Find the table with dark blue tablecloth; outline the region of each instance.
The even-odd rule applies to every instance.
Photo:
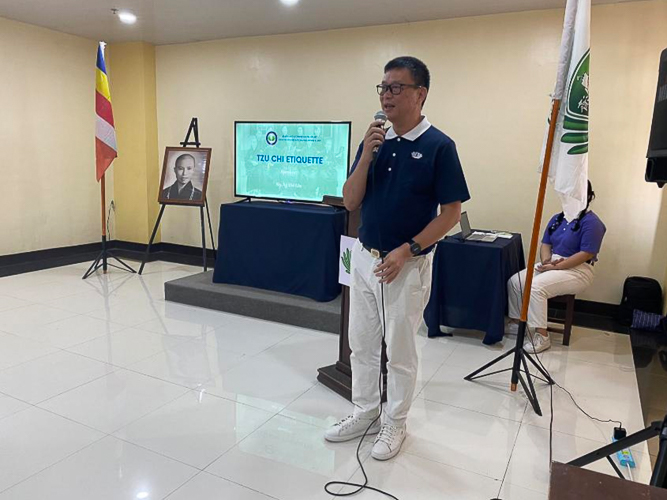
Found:
[[[504,332],[504,320],[507,310],[507,281],[514,274],[525,268],[521,236],[515,233],[511,239],[498,238],[492,243],[462,241],[458,235],[446,238],[437,244],[434,257],[431,296],[424,315],[429,337],[442,336],[440,325],[456,328],[479,330],[486,332],[483,342],[490,345],[502,340]]]
[[[308,297],[318,301],[331,301],[341,293],[341,286],[338,281],[340,240],[345,224],[345,210],[327,206],[250,201],[220,205],[219,243],[218,253],[212,282],[246,286]]]

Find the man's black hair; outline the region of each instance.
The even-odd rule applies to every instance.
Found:
[[[385,73],[391,70],[398,69],[408,69],[416,85],[422,86],[428,90],[430,87],[430,72],[427,66],[420,60],[411,56],[402,56],[393,59],[386,64],[384,68]]]
[[[429,90],[430,86],[430,73],[426,65],[420,60],[411,56],[402,56],[393,59],[386,64],[384,68],[385,73],[391,70],[404,68],[409,70],[416,85],[422,86]]]

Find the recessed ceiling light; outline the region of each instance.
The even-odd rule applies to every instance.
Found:
[[[282,3],[287,6],[291,6],[295,5],[300,1],[298,0],[281,0]]]
[[[122,10],[112,9],[112,12],[117,15],[120,21],[125,24],[133,24],[138,20],[135,14],[131,12],[126,10]]]

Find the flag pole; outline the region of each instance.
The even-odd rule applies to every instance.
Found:
[[[101,180],[101,213],[102,235],[102,244],[103,266],[102,264],[103,273],[106,274],[107,272],[107,256],[106,247],[107,239],[105,214],[106,210],[106,203],[105,180],[105,174],[103,174]]]
[[[552,108],[547,139],[535,212],[533,226],[525,284],[523,292],[523,298],[521,316],[521,321],[524,326],[526,324],[533,279],[542,217],[548,177],[556,128],[557,121],[561,103],[561,99],[554,99],[552,102]],[[516,391],[518,382],[519,358],[517,357],[514,361],[516,366],[513,371],[510,388],[512,392]]]
[[[106,67],[104,59],[104,42],[99,42],[97,51],[95,97],[95,109],[97,117],[95,136],[96,180],[100,182],[101,196],[101,223],[102,227],[101,238],[101,252],[86,272],[82,279],[86,279],[102,267],[105,275],[110,266],[133,273],[137,272],[107,249],[106,206],[106,192],[105,173],[117,155],[116,138],[108,79],[106,73]],[[107,262],[109,257],[118,262],[122,267]]]
[[[558,116],[560,111],[561,99],[553,99],[551,115],[536,206],[533,227],[525,285],[523,292],[521,318],[515,347],[466,376],[464,380],[470,381],[480,378],[511,370],[511,378],[510,391],[515,392],[520,381],[526,396],[537,415],[542,416],[542,413],[527,362],[531,362],[548,384],[554,384],[553,379],[543,366],[535,361],[523,348],[527,326],[527,317],[535,263],[548,177]],[[484,374],[482,372],[504,359],[513,355],[513,367]],[[522,375],[523,371],[526,375],[525,381]]]

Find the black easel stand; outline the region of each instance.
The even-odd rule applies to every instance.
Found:
[[[82,278],[82,279],[86,279],[93,274],[101,267],[106,274],[108,266],[114,267],[121,270],[125,270],[131,273],[136,273],[136,271],[131,267],[119,258],[111,251],[107,249],[106,235],[102,235],[102,250],[93,263],[86,272]],[[121,267],[107,262],[110,258],[115,260],[124,267]]]
[[[520,322],[517,339],[515,347],[504,354],[463,378],[468,381],[508,371],[512,371],[511,384],[514,391],[519,381],[523,389],[536,414],[542,417],[542,413],[532,380],[533,375],[529,371],[526,359],[531,362],[544,377],[546,382],[550,384],[555,384],[550,375],[523,349],[525,339],[526,323]],[[488,373],[481,375],[478,374],[512,354],[514,354],[513,367]],[[526,375],[526,380],[522,375],[522,370]]]
[[[582,467],[598,460],[605,458],[609,461],[619,477],[623,479],[626,479],[613,461],[611,456],[617,452],[631,447],[654,437],[659,436],[659,452],[650,482],[651,486],[662,488],[667,488],[667,415],[664,420],[652,422],[650,426],[629,436],[625,437],[576,459],[567,464]]]
[[[217,252],[216,250],[207,198],[204,198],[204,206],[200,206],[200,217],[202,241],[203,268],[205,273],[208,269],[207,256],[206,236],[204,216],[204,207],[206,208],[206,212],[214,257],[217,258]],[[193,116],[184,141],[180,143],[182,147],[187,147],[192,146],[199,148],[201,144],[198,135],[198,119]],[[165,209],[166,204],[161,204],[161,208],[144,255],[138,274],[141,275],[149,256],[151,247],[153,243]],[[194,134],[194,141],[190,141],[191,134]]]

